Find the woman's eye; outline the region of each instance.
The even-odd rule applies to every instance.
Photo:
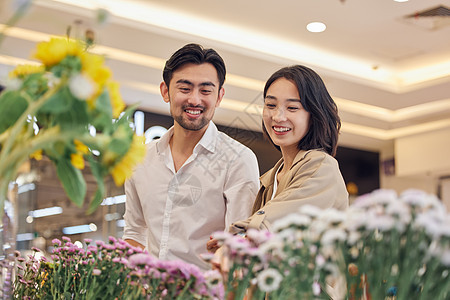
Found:
[[[295,111],[299,109],[298,107],[288,107],[288,110],[293,111]]]
[[[274,104],[266,103],[265,106],[270,109],[270,108],[274,108],[277,106]]]

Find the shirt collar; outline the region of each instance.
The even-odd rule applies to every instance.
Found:
[[[200,140],[197,144],[194,149],[194,153],[198,152],[200,146],[209,151],[214,153],[215,151],[218,134],[218,130],[215,124],[211,121],[210,121],[207,129]],[[174,130],[173,125],[156,143],[156,147],[158,154],[162,154],[166,150],[169,145],[170,140],[173,135]]]
[[[215,124],[211,121],[210,120],[208,127],[203,136],[195,147],[194,149],[194,153],[198,152],[200,150],[197,150],[199,146],[200,146],[209,151],[213,153],[215,152],[217,138],[218,136],[218,130]]]

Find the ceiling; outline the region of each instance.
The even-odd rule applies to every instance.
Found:
[[[29,62],[31,53],[37,42],[48,39],[50,35],[64,35],[70,25],[72,37],[81,37],[88,28],[94,30],[96,38],[93,51],[104,54],[116,80],[120,82],[123,96],[127,103],[140,103],[141,109],[158,113],[168,114],[168,108],[159,95],[159,85],[165,60],[175,51],[186,43],[195,42],[214,48],[223,56],[227,66],[226,93],[220,108],[216,111],[215,120],[218,124],[260,131],[261,95],[265,80],[280,67],[293,64],[304,64],[316,70],[322,77],[339,108],[342,121],[341,145],[362,149],[379,150],[392,147],[395,139],[450,127],[450,16],[420,17],[420,12],[439,6],[450,7],[450,1],[437,0],[398,2],[391,0],[368,1],[356,0],[245,0],[160,0],[134,1],[126,0],[36,0],[15,25],[5,31],[5,38],[0,46],[0,82],[5,81],[7,73],[17,64]],[[25,1],[0,0],[0,24],[5,24],[18,4]],[[320,34],[306,31],[306,24],[313,21],[322,21],[328,28]],[[105,25],[96,21],[99,7],[110,12]]]

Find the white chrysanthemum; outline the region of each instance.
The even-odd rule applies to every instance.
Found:
[[[304,227],[309,225],[311,221],[311,218],[305,215],[298,214],[296,213],[292,213],[280,219],[279,219],[273,223],[273,231],[276,232],[282,229],[292,226]]]
[[[282,250],[284,245],[283,241],[278,234],[277,236],[274,236],[264,243],[259,246],[258,249],[258,255],[263,261],[269,252],[273,252],[275,256],[276,255],[285,257]]]
[[[322,245],[330,245],[334,243],[334,242],[343,241],[346,239],[347,235],[345,231],[341,229],[337,228],[332,228],[334,229],[330,229],[325,232],[322,237],[321,240]]]
[[[329,223],[330,224],[336,225],[341,223],[345,220],[346,216],[345,212],[343,212],[333,208],[329,208],[331,209],[324,210],[322,214],[319,215],[319,219]]]
[[[266,241],[270,238],[272,234],[269,231],[265,230],[258,230],[252,228],[248,230],[247,231],[247,236],[250,240],[259,245],[260,244]]]
[[[396,200],[397,198],[397,193],[393,190],[383,189],[379,189],[381,190],[376,190],[369,194],[364,195],[357,198],[352,206],[361,208],[379,205],[384,205]]]
[[[330,228],[328,222],[321,219],[318,219],[314,221],[310,226],[308,234],[311,241],[315,241],[319,240],[323,233]]]
[[[299,212],[303,214],[311,217],[314,218],[321,214],[323,210],[320,208],[316,206],[308,204],[304,205],[303,205],[299,208]]]
[[[377,229],[380,231],[388,231],[392,229],[396,224],[395,220],[391,216],[385,215],[381,215],[377,216],[374,216],[368,219],[367,227],[369,230],[373,230]]]
[[[51,88],[55,87],[56,86],[61,82],[61,78],[57,77],[52,73],[50,72],[48,72],[44,74],[44,76],[47,80],[48,87]]]
[[[275,290],[279,288],[280,282],[281,282],[283,278],[281,274],[277,270],[273,268],[269,268],[269,269],[264,270],[258,274],[257,278],[258,282],[258,286],[260,290],[266,292],[270,292]]]
[[[361,238],[361,234],[357,231],[350,231],[348,235],[347,242],[350,245],[355,245]]]
[[[450,267],[450,250],[447,249],[446,251],[445,249],[441,255],[441,261],[444,266],[449,267]]]
[[[365,211],[360,209],[353,208],[351,207],[348,211],[346,218],[343,223],[343,226],[349,230],[350,231],[356,231],[361,230],[366,227],[367,221],[367,215]]]
[[[95,89],[95,88],[94,84],[91,79],[81,74],[77,74],[70,79],[69,83],[69,87],[70,91],[76,98],[80,99],[85,100],[89,98],[94,95]]]
[[[428,235],[435,237],[433,238],[437,238],[442,235],[441,227],[442,229],[442,224],[435,219],[433,215],[434,214],[424,213],[419,213],[414,221],[414,225],[413,223],[414,228],[418,229],[423,228]]]
[[[445,208],[439,199],[434,195],[428,194],[422,190],[410,189],[405,191],[400,195],[400,199],[405,202],[411,205],[424,209],[432,209],[445,210]]]
[[[226,240],[226,244],[230,247],[230,249],[237,251],[243,250],[250,247],[250,242],[246,239],[239,236],[233,236],[233,237]]]
[[[213,238],[219,241],[224,241],[232,237],[233,235],[231,233],[223,231],[217,231],[212,234],[212,236]]]

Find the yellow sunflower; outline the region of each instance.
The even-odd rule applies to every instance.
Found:
[[[34,159],[38,161],[42,160],[43,156],[43,152],[41,148],[40,150],[38,150],[32,153],[30,156],[31,159]]]
[[[76,41],[63,38],[52,38],[47,42],[42,42],[37,45],[37,49],[33,56],[35,58],[41,61],[45,66],[49,67],[54,65],[58,63],[62,60],[69,55],[75,56],[79,56],[83,52],[83,48],[81,44]]]
[[[18,65],[15,69],[10,72],[9,73],[9,77],[12,78],[20,78],[30,74],[38,73],[42,73],[46,70],[45,69],[44,65],[32,65],[26,64],[28,65]]]
[[[77,151],[78,152],[82,154],[87,154],[89,152],[89,148],[84,144],[80,141],[76,139],[75,138],[74,143],[75,147]]]
[[[113,118],[118,118],[120,114],[124,109],[126,105],[125,104],[121,96],[119,88],[119,83],[114,81],[111,81],[107,83],[107,88],[109,93],[110,101],[112,108],[113,114]]]
[[[82,154],[80,153],[72,153],[71,156],[71,164],[76,168],[81,170],[84,169],[85,165],[84,159]]]
[[[135,165],[136,165],[143,160],[146,152],[144,141],[144,136],[138,136],[134,135],[132,143],[129,150],[119,162],[114,166],[110,172],[116,185],[118,186],[123,185],[126,179],[130,177],[133,171]]]

